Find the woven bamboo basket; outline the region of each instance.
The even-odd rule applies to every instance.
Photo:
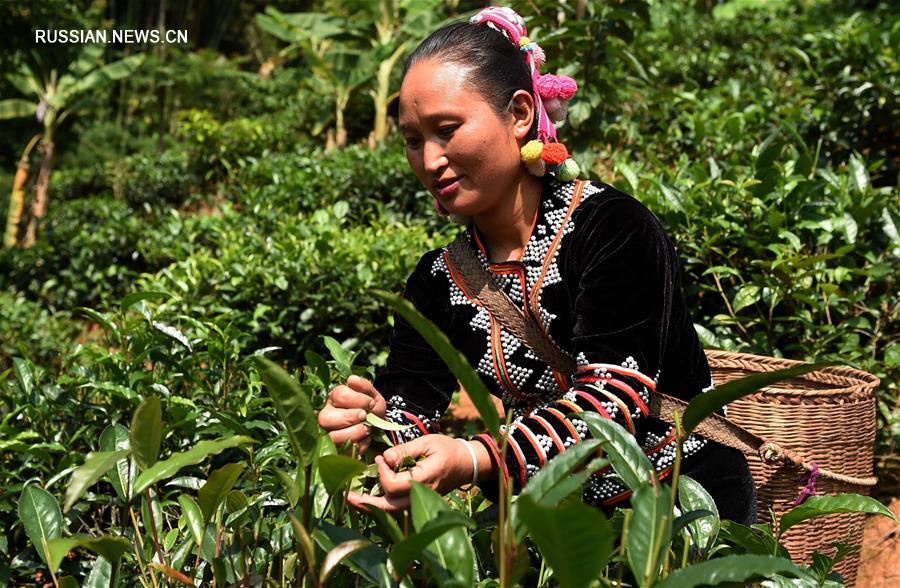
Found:
[[[873,475],[873,447],[875,438],[876,410],[874,392],[880,382],[878,378],[866,372],[845,367],[832,366],[772,385],[727,406],[727,415],[730,420],[760,437],[789,449],[811,463],[835,473],[840,480],[820,475],[816,484],[816,494],[829,495],[848,492],[867,495],[875,482]],[[865,514],[832,514],[799,524],[784,534],[783,541],[795,561],[810,563],[813,552],[834,554],[833,542],[861,544]],[[804,471],[792,464],[771,465],[753,454],[748,461],[757,488],[759,522],[770,522],[769,510],[779,516],[790,508],[804,486],[800,479]],[[803,362],[741,353],[707,350],[706,354],[716,386],[755,373],[788,368]],[[858,549],[834,569],[843,576],[847,586],[855,586],[859,557]]]

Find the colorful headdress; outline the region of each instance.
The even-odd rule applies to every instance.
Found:
[[[473,24],[483,24],[504,34],[522,53],[531,73],[538,119],[538,138],[527,143],[521,148],[521,157],[529,172],[536,176],[542,176],[549,170],[560,180],[567,181],[577,178],[580,173],[579,165],[570,156],[565,146],[558,142],[554,123],[563,121],[567,113],[567,103],[578,89],[575,80],[569,77],[549,74],[541,75],[539,69],[545,60],[545,54],[538,44],[529,39],[524,21],[521,16],[508,7],[490,7],[484,9],[470,19]]]

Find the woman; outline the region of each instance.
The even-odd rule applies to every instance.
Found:
[[[444,247],[424,254],[407,283],[404,295],[444,331],[478,371],[487,386],[514,415],[505,463],[489,434],[463,440],[438,434],[438,425],[457,383],[443,362],[401,316],[396,316],[387,364],[372,383],[355,375],[331,391],[318,420],[336,443],[352,440],[365,450],[370,441],[366,412],[414,427],[393,435],[397,445],[376,458],[384,497],[349,495],[352,505],[397,510],[409,505],[410,479],[443,493],[474,481],[491,497],[499,475],[517,491],[551,458],[588,435],[584,422],[563,415],[590,410],[618,422],[634,434],[663,479],[670,473],[676,451],[673,428],[646,415],[646,403],[656,390],[687,399],[712,386],[710,371],[678,285],[679,269],[674,247],[656,217],[636,199],[602,183],[562,181],[573,169],[552,128],[575,88],[572,80],[537,74],[544,55],[526,36],[523,20],[509,9],[489,8],[468,22],[449,25],[431,34],[406,61],[399,99],[399,126],[407,141],[407,160],[442,212],[468,221],[466,242],[512,300],[535,318],[556,343],[578,361],[579,369],[570,378],[556,371],[504,329],[470,292]],[[742,453],[693,435],[686,441],[683,468],[713,495],[722,517],[745,523],[755,522],[755,489]],[[628,490],[608,475],[594,475],[582,492],[585,501],[609,510],[628,499]],[[412,470],[396,473],[392,470],[406,456],[421,458]]]

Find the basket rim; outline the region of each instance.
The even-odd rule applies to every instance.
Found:
[[[761,391],[768,395],[797,396],[809,397],[814,396],[839,397],[872,396],[881,381],[877,376],[859,369],[841,365],[824,367],[796,378],[835,386],[831,388],[815,389],[765,388]],[[753,372],[764,372],[796,366],[807,362],[785,358],[779,358],[748,353],[711,349],[704,349],[711,371],[713,367],[720,369],[731,367],[744,369]]]

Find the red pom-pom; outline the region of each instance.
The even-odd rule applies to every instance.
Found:
[[[541,158],[546,164],[557,165],[565,161],[570,156],[564,144],[560,143],[546,143],[542,149]]]

